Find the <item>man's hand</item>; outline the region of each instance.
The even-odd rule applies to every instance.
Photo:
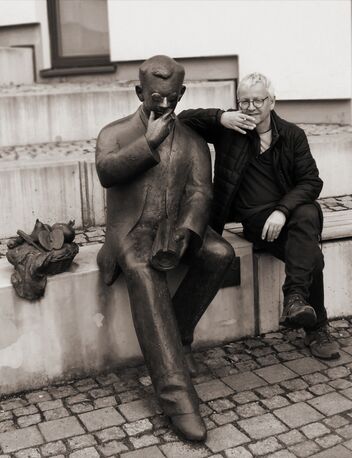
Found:
[[[147,131],[145,135],[148,143],[151,148],[155,148],[159,146],[168,135],[170,131],[172,126],[172,122],[174,118],[172,115],[174,110],[167,110],[163,115],[156,119],[155,118],[155,114],[152,110],[148,121]]]
[[[180,259],[182,258],[188,246],[190,239],[191,233],[189,229],[185,228],[178,228],[175,232],[175,239],[180,245]]]
[[[252,130],[256,127],[255,120],[253,117],[244,114],[240,111],[231,111],[227,112],[224,112],[221,116],[220,122],[225,128],[232,129],[246,135],[246,131],[242,129]]]
[[[272,242],[278,238],[283,227],[286,221],[286,217],[284,213],[276,209],[267,219],[264,225],[262,232],[262,240],[267,239],[268,242]]]

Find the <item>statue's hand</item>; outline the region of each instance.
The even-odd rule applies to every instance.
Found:
[[[237,131],[243,134],[246,134],[246,131],[242,129],[253,130],[256,126],[255,120],[253,117],[244,114],[240,111],[229,111],[225,112],[221,115],[220,122],[224,127]]]
[[[155,115],[153,111],[151,111],[150,116],[148,122],[147,131],[145,135],[148,143],[151,148],[155,148],[159,146],[168,135],[171,129],[172,125],[173,118],[172,113],[173,115],[173,110],[167,110],[163,115],[156,119],[155,120]]]
[[[189,229],[185,228],[178,228],[175,232],[175,239],[180,245],[180,258],[182,258],[188,246],[190,239],[191,233]]]

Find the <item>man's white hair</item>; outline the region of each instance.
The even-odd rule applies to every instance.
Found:
[[[271,99],[275,99],[275,91],[273,86],[269,78],[268,78],[264,75],[260,73],[254,72],[256,73],[251,73],[242,78],[239,83],[237,91],[237,95],[240,95],[239,94],[240,89],[244,86],[246,87],[250,87],[258,83],[261,83],[266,88]]]

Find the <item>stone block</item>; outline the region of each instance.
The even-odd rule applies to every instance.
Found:
[[[96,439],[90,434],[86,434],[74,437],[68,439],[67,442],[70,448],[70,449],[74,450],[76,449],[87,448],[93,445],[96,445],[97,443]]]
[[[13,452],[22,449],[32,447],[43,444],[44,441],[42,436],[36,426],[30,426],[32,427],[1,433],[0,436],[0,444],[1,448],[5,453],[9,452]]]
[[[254,444],[250,444],[249,447],[252,452],[255,456],[259,456],[269,454],[272,456],[271,454],[276,451],[282,448],[282,445],[278,442],[276,438],[272,437],[265,439]]]
[[[201,458],[209,456],[209,452],[204,446],[200,445],[191,445],[186,443],[178,442],[172,442],[172,443],[161,445],[160,448],[164,454],[168,458],[178,458],[182,457],[193,458]]]
[[[119,426],[125,422],[124,418],[112,407],[108,407],[106,408],[100,409],[78,415],[80,419],[85,426],[89,432],[99,430],[113,426]]]
[[[117,456],[122,452],[128,451],[129,450],[127,446],[121,442],[115,441],[111,441],[111,442],[101,445],[97,446],[100,452],[104,457]]]
[[[132,437],[131,436],[130,441],[135,449],[146,447],[157,444],[160,442],[159,438],[152,434],[146,434],[139,437]]]
[[[229,448],[249,442],[250,440],[248,437],[232,425],[226,425],[213,429],[208,432],[208,437],[205,443],[210,450],[214,453],[222,451]]]
[[[312,154],[316,161],[319,170],[320,176],[324,182],[324,185],[321,193],[321,197],[344,195],[352,193],[352,185],[351,181],[352,171],[352,162],[350,159],[350,153],[352,146],[352,135],[347,133],[345,134],[337,134],[314,136],[309,137],[309,142]],[[332,161],[334,165],[332,168]]]
[[[306,403],[302,402],[295,404],[275,410],[273,413],[291,428],[296,428],[305,425],[309,423],[318,421],[324,417],[316,410]]]
[[[101,282],[96,262],[96,256],[99,248],[96,244],[81,248],[69,271],[59,275],[49,277],[44,298],[32,303],[17,297],[10,282],[12,267],[5,259],[0,260],[0,319],[7,331],[0,337],[0,373],[3,394],[45,386],[50,381],[96,372],[133,362],[141,361],[141,353],[134,329],[129,304],[128,294],[122,274],[110,289]],[[243,280],[240,286],[220,290],[198,326],[195,345],[213,345],[254,333],[253,285],[251,244],[230,233],[228,238],[241,257]],[[175,290],[185,271],[182,267],[169,277],[171,291]],[[87,396],[83,393],[67,397],[65,402],[69,405],[87,401]],[[90,385],[76,386],[79,391],[88,391],[98,387],[94,381]],[[38,402],[49,400],[51,395],[38,393]],[[22,407],[21,403],[12,408]]]
[[[270,436],[274,436],[287,431],[287,427],[271,414],[269,413],[260,416],[249,418],[251,419],[239,420],[238,425],[253,439],[263,439]]]
[[[20,164],[15,163],[1,164],[0,173],[0,178],[2,185],[2,191],[0,195],[0,207],[2,211],[2,216],[0,224],[0,237],[16,236],[17,229],[21,229],[28,233],[32,231],[36,218],[46,223],[67,222],[71,219],[76,219],[76,227],[82,227],[81,197],[79,168],[77,163],[68,161],[63,164],[58,163],[50,164],[45,163],[39,164]]]
[[[67,417],[61,419],[44,422],[39,425],[40,430],[44,437],[47,442],[63,439],[82,434],[85,432],[84,430],[75,417]]]
[[[0,79],[0,85],[13,85],[30,84],[34,83],[34,75],[35,73],[33,61],[33,49],[30,47],[0,47],[0,66],[1,70]]]
[[[147,419],[143,419],[130,423],[126,423],[123,427],[129,437],[130,436],[139,435],[139,434],[144,433],[153,429],[153,426],[151,422]]]
[[[289,369],[295,372],[299,375],[305,375],[316,372],[326,369],[326,366],[315,358],[310,357],[306,357],[284,363]]]
[[[70,458],[99,458],[100,456],[96,449],[92,447],[91,447],[80,450],[78,450],[70,454]]]
[[[308,401],[309,404],[322,413],[327,416],[329,416],[344,412],[348,410],[352,409],[352,401],[348,399],[336,392],[333,392],[320,396]]]
[[[296,374],[282,364],[277,364],[272,366],[267,367],[256,370],[255,373],[271,384],[273,384],[296,377]]]
[[[327,450],[315,454],[310,458],[329,458],[333,457],[344,458],[350,458],[351,456],[351,451],[343,446],[344,445],[337,445],[337,446],[330,448]]]
[[[164,454],[160,451],[158,447],[154,446],[150,446],[152,447],[147,447],[143,449],[124,453],[121,456],[124,458],[144,458],[148,457],[159,458],[164,458]]]
[[[241,373],[222,378],[222,381],[228,385],[236,391],[244,391],[253,389],[267,384],[265,381],[250,371]]]
[[[147,418],[156,415],[157,411],[155,404],[148,399],[142,399],[119,405],[118,408],[120,411],[129,422],[131,422]]]
[[[351,281],[352,263],[352,238],[348,238],[328,241],[323,242],[322,249],[325,258],[324,281],[325,302],[327,307],[328,318],[332,318],[346,316],[350,316],[351,312],[352,292],[350,285]],[[257,267],[256,271],[258,276],[259,316],[259,321],[260,333],[265,333],[279,329],[279,319],[281,312],[283,300],[282,287],[285,277],[284,268],[284,264],[267,253],[254,253],[254,263]],[[329,362],[327,365],[337,365],[341,362],[338,360]],[[344,237],[348,237],[347,233]]]
[[[195,385],[195,388],[200,399],[204,402],[223,397],[225,397],[233,393],[233,390],[219,380],[215,380]]]

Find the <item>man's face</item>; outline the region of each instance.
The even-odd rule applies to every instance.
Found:
[[[181,81],[176,76],[166,80],[154,77],[147,77],[143,82],[143,86],[136,86],[136,94],[143,103],[144,109],[148,116],[152,110],[155,114],[156,119],[157,118],[163,115],[168,110],[174,111],[186,88],[183,86]]]
[[[262,83],[257,83],[249,87],[245,85],[239,88],[238,97],[239,102],[243,102],[248,101],[250,105],[246,109],[241,108],[242,112],[255,118],[255,121],[257,125],[263,122],[270,116],[270,112],[274,109],[275,101],[276,99],[272,100],[267,90]],[[260,100],[264,100],[263,105],[259,108],[254,105],[255,101],[259,101]]]

